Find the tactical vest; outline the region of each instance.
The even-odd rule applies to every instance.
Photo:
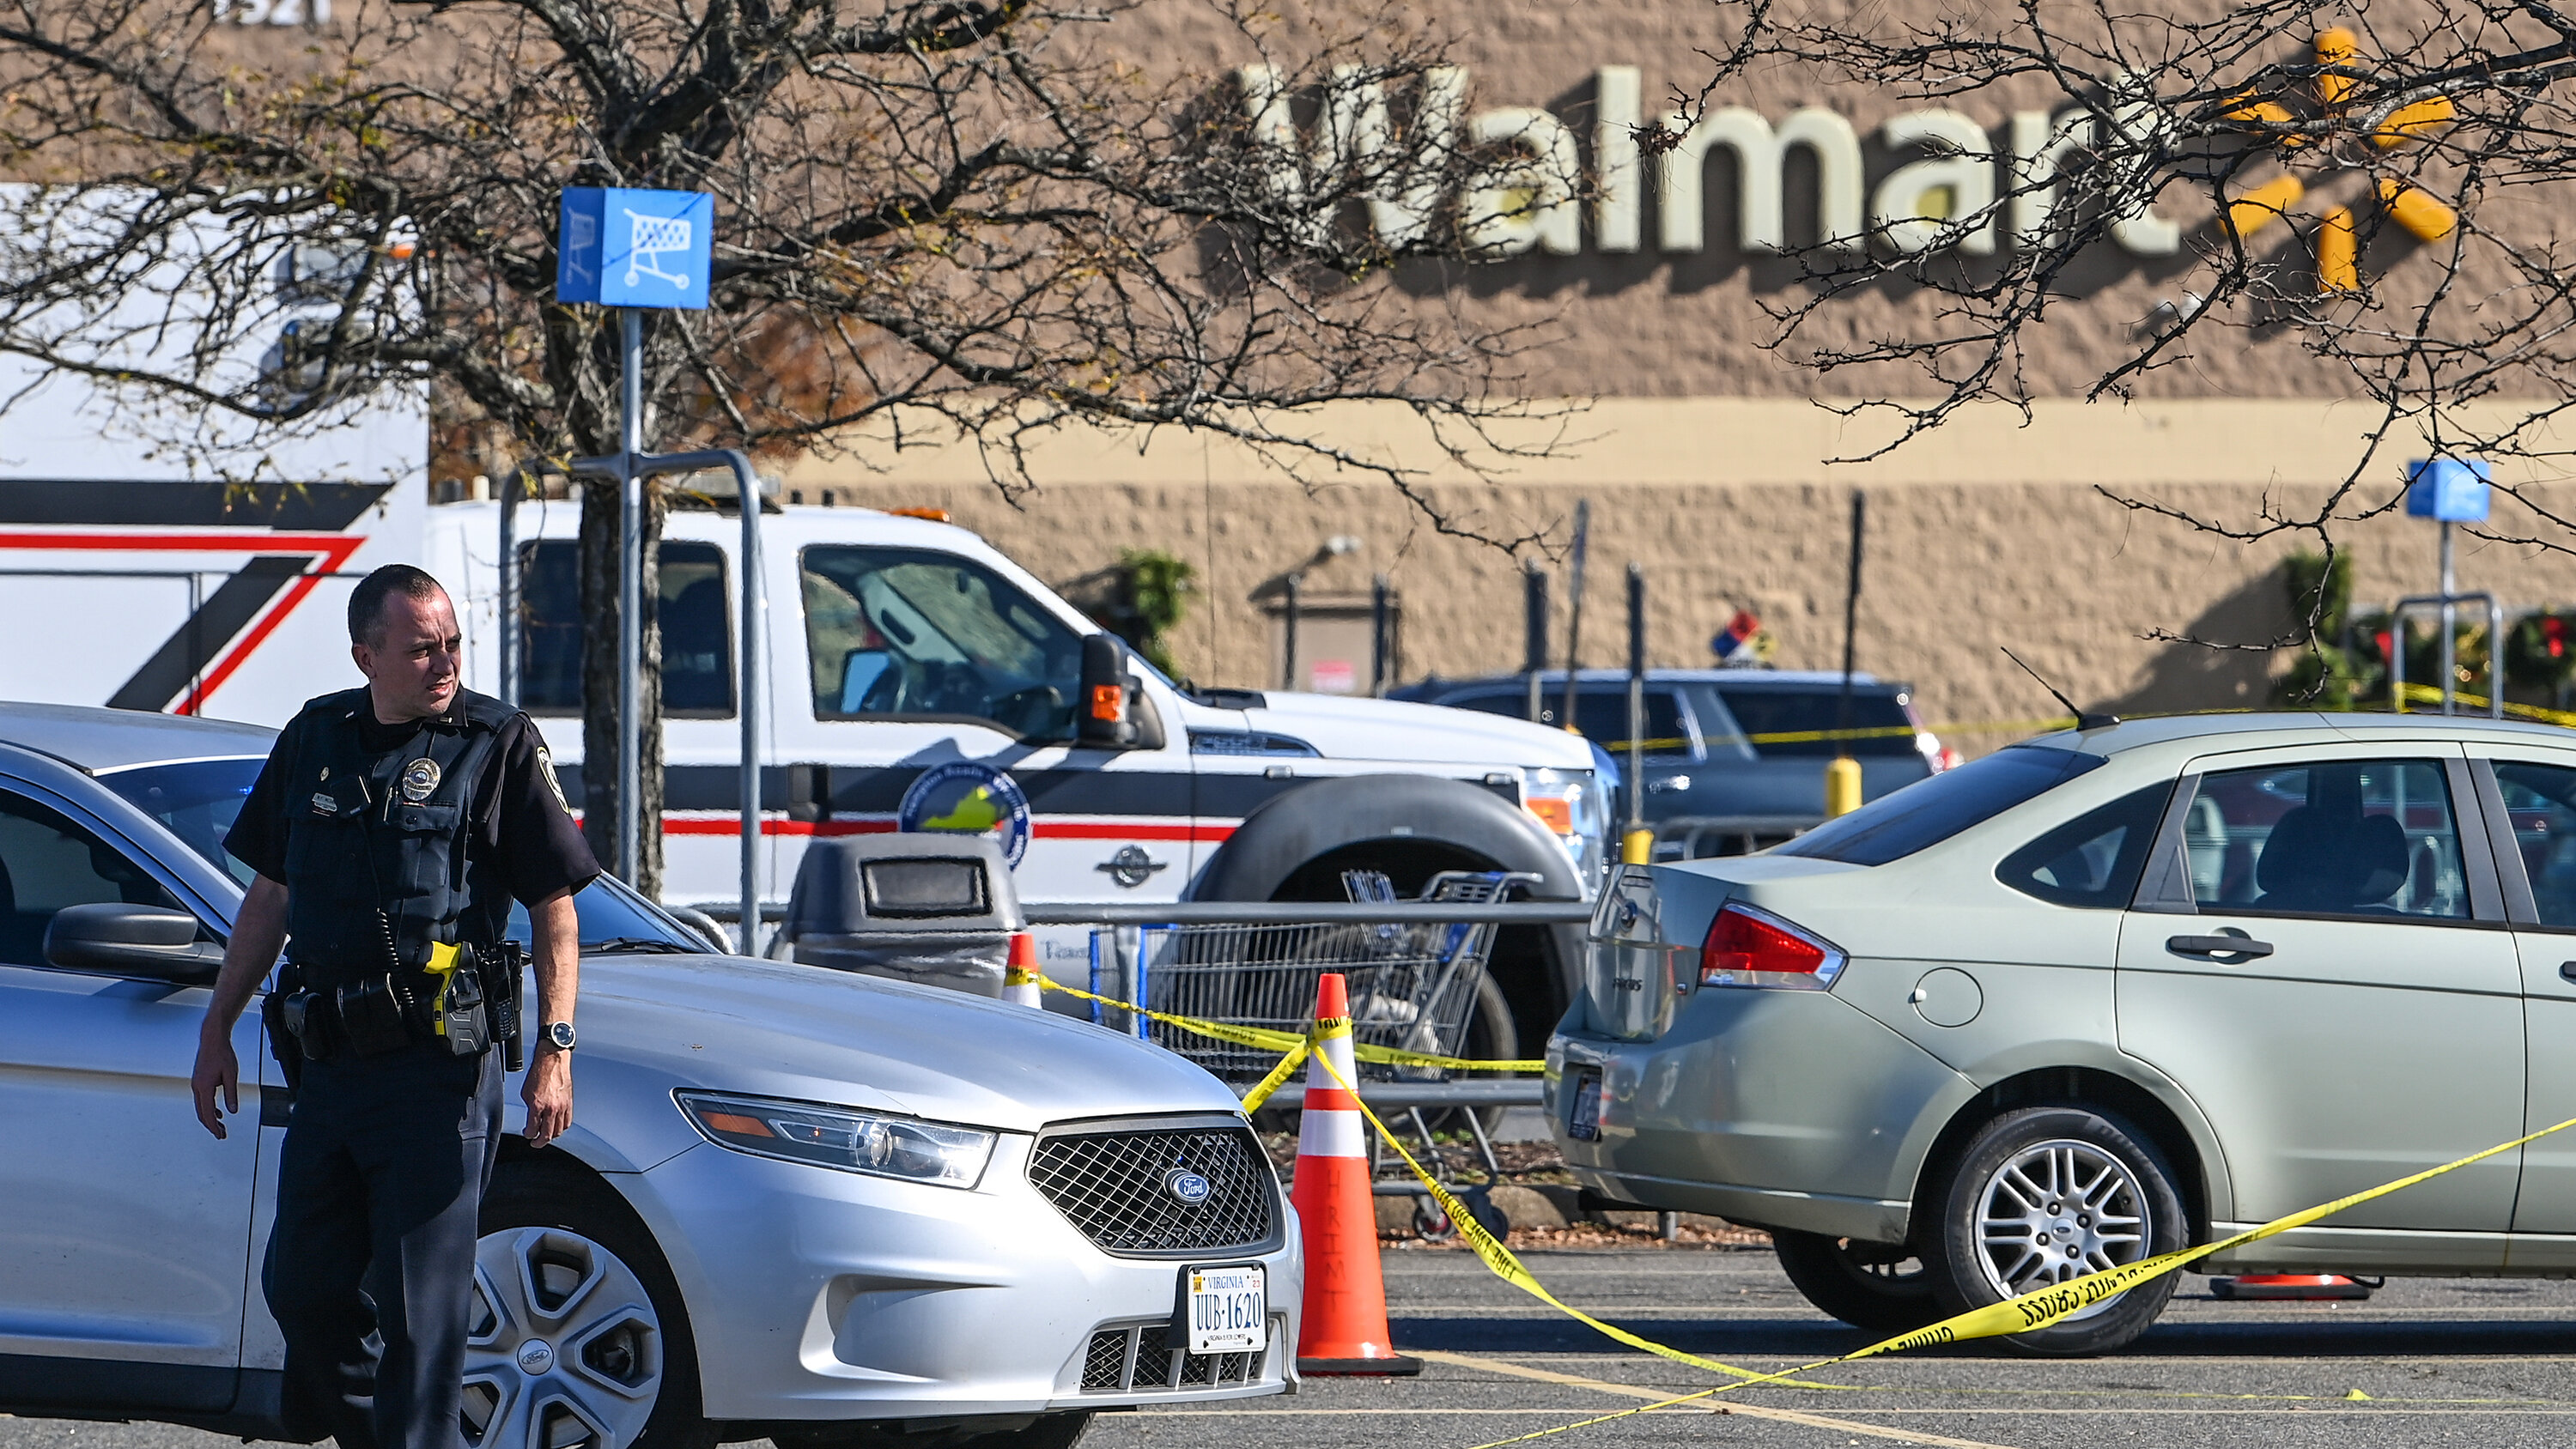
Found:
[[[311,700],[301,714],[300,744],[286,779],[289,956],[312,987],[331,987],[394,969],[420,970],[432,943],[496,944],[505,931],[511,899],[496,862],[477,859],[468,849],[475,786],[514,711],[496,699],[462,690],[447,716],[426,720],[403,747],[371,759],[363,745],[359,724],[371,707],[367,689],[360,688]]]

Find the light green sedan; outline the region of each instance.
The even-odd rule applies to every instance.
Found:
[[[1547,1051],[1555,1135],[1583,1185],[1621,1203],[1713,1213],[1772,1230],[1789,1277],[1826,1313],[1888,1332],[2233,1231],[2455,1159],[2576,1115],[2576,734],[2535,726],[2417,716],[2266,714],[2137,721],[2034,739],[1913,785],[1759,856],[1622,869],[1595,913],[1584,987]],[[2576,1274],[2576,1128],[2197,1266],[2199,1270],[2439,1275]],[[2010,1343],[2048,1355],[2103,1352],[2145,1333],[2174,1289],[2170,1276]]]

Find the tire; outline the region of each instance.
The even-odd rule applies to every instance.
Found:
[[[2147,1135],[2114,1116],[2079,1106],[2016,1109],[1993,1119],[1972,1137],[1935,1195],[1930,1277],[1943,1313],[1959,1313],[2108,1267],[2180,1249],[2188,1240],[2188,1226],[2172,1171]],[[2003,1339],[2013,1349],[2038,1356],[2071,1357],[2111,1352],[2137,1339],[2153,1324],[2174,1290],[2174,1277],[2166,1274],[2048,1327]]]
[[[714,1449],[718,1431],[703,1416],[694,1343],[678,1287],[649,1233],[616,1191],[577,1171],[506,1161],[498,1169],[480,1212],[474,1325],[467,1352],[464,1422],[467,1449]]]
[[[1907,1247],[1893,1247],[1776,1228],[1772,1232],[1775,1253],[1785,1274],[1814,1307],[1857,1328],[1889,1335],[1904,1333],[1936,1321],[1941,1315],[1929,1267]]]
[[[1085,1434],[1095,1414],[1089,1410],[1040,1414],[1022,1428],[996,1430],[959,1426],[923,1433],[906,1433],[899,1422],[824,1424],[773,1431],[772,1442],[778,1449],[1071,1449]]]

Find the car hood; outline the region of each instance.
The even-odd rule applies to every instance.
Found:
[[[1237,1101],[1218,1079],[1172,1052],[1080,1020],[956,993],[814,967],[733,957],[589,956],[580,982],[580,1058],[586,1078],[610,1075],[666,1102],[671,1088],[694,1087],[862,1107],[1024,1133],[1066,1120],[1160,1112],[1235,1112]]]
[[[1579,736],[1518,720],[1470,710],[1372,698],[1266,692],[1264,707],[1241,712],[1251,729],[1298,737],[1329,758],[1588,770],[1595,766],[1589,745]]]

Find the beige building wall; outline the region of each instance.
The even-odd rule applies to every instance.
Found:
[[[1577,499],[1592,502],[1583,658],[1610,665],[1624,652],[1623,568],[1634,560],[1649,576],[1654,664],[1706,665],[1708,638],[1741,606],[1761,615],[1785,668],[1837,667],[1849,492],[1869,490],[1869,549],[1857,652],[1862,668],[1916,684],[1926,713],[1971,753],[2006,741],[2055,708],[1999,651],[2008,645],[2085,704],[2135,712],[2256,707],[2291,653],[2266,648],[2293,628],[2278,562],[2302,534],[2247,545],[2149,510],[2156,507],[2239,528],[2316,506],[2361,453],[2369,410],[2300,400],[2197,400],[2129,405],[2042,401],[2027,426],[2003,408],[1974,414],[1873,464],[1826,463],[1868,435],[1806,401],[1737,398],[1625,399],[1599,401],[1569,423],[1583,441],[1496,484],[1435,470],[1424,492],[1454,525],[1504,539],[1540,533],[1561,553]],[[1198,568],[1200,590],[1175,640],[1182,665],[1203,684],[1275,685],[1271,614],[1254,597],[1337,533],[1359,537],[1361,550],[1312,569],[1308,595],[1360,594],[1382,572],[1401,595],[1403,676],[1510,671],[1522,650],[1518,563],[1493,544],[1445,535],[1386,483],[1361,477],[1301,486],[1224,444],[1167,433],[1146,445],[1064,437],[1038,459],[1039,492],[1006,502],[970,448],[893,451],[858,443],[847,458],[800,462],[785,481],[806,503],[942,508],[1050,581],[1065,583],[1113,563],[1122,549],[1167,549]],[[2357,559],[2357,599],[2366,606],[2434,586],[2436,527],[2398,514],[2336,528]],[[2461,584],[2499,591],[2513,607],[2576,601],[2576,567],[2566,555],[2462,536]],[[1392,458],[1426,456],[1401,422],[1355,408],[1335,434]],[[2539,524],[2499,491],[2495,532],[2530,533]],[[2576,488],[2525,478],[2534,500],[2557,511],[2576,504]],[[1558,656],[1567,624],[1564,562],[1552,560]],[[2371,474],[2384,495],[2409,449],[2395,445]]]
[[[1839,660],[1849,492],[1870,490],[1870,552],[1857,649],[1863,668],[1916,683],[1927,713],[1974,750],[2055,708],[1999,651],[2011,646],[2086,705],[2138,711],[2258,706],[2290,653],[2268,647],[2293,633],[2279,563],[2307,533],[2242,542],[2184,520],[2247,531],[2311,513],[2350,477],[2332,533],[2355,554],[2364,606],[2434,586],[2435,526],[2387,513],[2421,437],[2368,438],[2380,418],[2347,365],[2316,355],[2298,329],[2221,317],[2132,383],[2135,402],[2084,403],[2085,392],[2147,342],[2142,322],[2207,283],[2216,198],[2173,187],[2156,204],[2176,229],[2164,246],[2098,246],[2061,278],[2045,318],[2022,333],[2006,371],[2033,408],[1976,410],[1866,466],[1827,460],[1870,453],[1894,433],[1886,417],[1842,418],[1811,400],[1927,393],[1924,374],[1895,363],[1818,373],[1817,353],[1957,330],[1956,298],[1891,279],[1832,301],[1785,339],[1777,319],[1804,294],[1808,258],[1751,256],[1737,245],[1744,169],[1717,153],[1700,169],[1700,240],[1677,246],[1665,227],[1673,193],[1649,163],[1630,174],[1626,235],[1587,205],[1575,240],[1472,269],[1399,265],[1367,300],[1477,327],[1531,329],[1514,392],[1530,398],[1589,397],[1544,462],[1488,458],[1484,477],[1452,465],[1405,416],[1358,406],[1307,420],[1329,442],[1413,472],[1430,512],[1365,476],[1290,479],[1236,447],[1173,433],[1137,439],[1062,435],[1030,461],[1037,492],[1006,501],[971,448],[892,448],[885,433],[792,468],[788,485],[809,501],[943,507],[1051,580],[1072,581],[1113,563],[1122,549],[1168,549],[1198,566],[1202,591],[1176,642],[1179,659],[1204,683],[1275,684],[1271,618],[1257,597],[1337,533],[1364,544],[1307,575],[1309,595],[1360,596],[1379,572],[1401,593],[1404,677],[1512,670],[1522,657],[1518,561],[1473,533],[1552,558],[1561,658],[1570,515],[1587,498],[1593,520],[1583,658],[1612,664],[1623,652],[1622,570],[1633,560],[1649,574],[1656,664],[1708,664],[1707,638],[1740,606],[1761,615],[1785,668],[1831,667]],[[1589,176],[1608,185],[1623,106],[1650,117],[1703,84],[1726,36],[1719,12],[1690,0],[1424,0],[1400,27],[1465,69],[1468,111],[1536,105],[1561,121]],[[1706,97],[1782,124],[1802,107],[1823,107],[1852,126],[1872,195],[1925,151],[1888,142],[1888,122],[1933,103],[1953,108],[2001,154],[2069,100],[2032,76],[1929,103],[1890,87],[1768,64]],[[1149,0],[1085,42],[1205,79],[1213,103],[1232,103],[1230,66],[1257,58],[1211,12],[1175,0]],[[2464,537],[2460,579],[2521,607],[2576,601],[2568,555]],[[1292,68],[1378,23],[1335,0],[1298,0],[1264,35],[1265,58]],[[2392,317],[2443,281],[2443,256],[2389,230],[2362,259]],[[2300,214],[2256,239],[2296,290],[2317,208],[2353,200],[2368,178],[2319,170]],[[2567,222],[2542,200],[2497,194],[2477,210],[2481,226],[2538,245]],[[1781,194],[1791,246],[1817,236],[1820,174],[1803,152],[1786,162]],[[1925,4],[1851,12],[1836,0],[1789,0],[1785,15],[1898,25]],[[2564,531],[2500,492],[2495,534],[2565,538]],[[2576,490],[2527,469],[2501,476],[2562,517]],[[2448,418],[2453,439],[2527,414],[2503,400]],[[2454,285],[2483,296],[2511,282],[2479,252]],[[1995,275],[2015,245],[2005,236],[1993,258],[1944,258],[1968,282]],[[2468,203],[2457,169],[2437,160],[2423,184]],[[2282,60],[2305,56],[2301,31],[2284,36]],[[1393,41],[1362,40],[1342,56],[1374,55]]]

